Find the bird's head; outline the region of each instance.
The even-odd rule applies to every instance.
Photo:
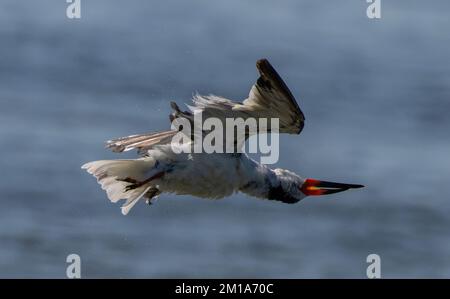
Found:
[[[363,185],[339,183],[324,181],[308,178],[305,179],[288,170],[277,168],[274,171],[280,183],[277,187],[273,188],[269,191],[269,198],[282,201],[288,203],[295,203],[307,196],[315,196],[332,194],[352,189],[365,187]]]

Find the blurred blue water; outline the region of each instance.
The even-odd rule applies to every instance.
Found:
[[[366,1],[128,1],[82,1],[82,17],[79,21],[66,19],[66,1],[29,1],[5,0],[0,3],[0,143],[2,178],[0,182],[0,277],[65,277],[67,254],[76,253],[82,257],[82,277],[365,277],[367,255],[374,252],[381,256],[383,277],[450,277],[450,193],[449,120],[450,98],[450,22],[448,1],[383,1],[382,19],[375,21],[366,18]],[[187,103],[193,92],[212,93],[235,99],[244,99],[256,78],[255,60],[268,57],[285,79],[306,115],[306,127],[301,136],[283,136],[279,167],[289,168],[307,177],[366,184],[366,189],[320,198],[308,198],[296,205],[286,205],[249,198],[239,195],[219,201],[207,201],[185,196],[163,196],[151,208],[140,203],[127,218],[120,214],[119,206],[110,203],[93,178],[82,171],[79,165],[91,160],[120,157],[103,149],[103,142],[113,137],[168,128],[169,99]]]

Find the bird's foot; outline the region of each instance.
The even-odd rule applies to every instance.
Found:
[[[129,192],[128,191],[136,189],[142,186],[143,184],[139,182],[137,183],[130,184],[125,187],[125,192]]]
[[[158,173],[143,181],[140,181],[127,177],[123,179],[117,179],[115,180],[131,183],[125,187],[125,192],[141,187],[155,179],[162,178],[160,177],[164,176],[164,172],[162,171]]]
[[[158,188],[154,187],[151,187],[144,195],[144,196],[146,199],[147,197],[146,202],[148,205],[152,205],[153,201],[155,201],[159,194],[161,194],[161,192]]]
[[[131,178],[127,177],[128,178],[121,179],[117,179],[115,180],[129,183],[131,183],[125,187],[125,192],[132,190],[133,190],[140,187],[145,184],[145,182],[141,182]]]

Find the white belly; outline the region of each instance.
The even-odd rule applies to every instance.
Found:
[[[199,197],[210,198],[220,198],[231,195],[238,190],[241,180],[239,173],[239,165],[240,161],[239,157],[233,156],[226,154],[189,154],[178,156],[178,160],[174,162],[172,171],[166,173],[162,179],[158,182],[159,189],[163,192],[168,192],[178,194],[187,194]]]

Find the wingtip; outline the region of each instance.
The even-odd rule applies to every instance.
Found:
[[[170,104],[171,108],[177,112],[179,113],[181,112],[180,109],[176,103],[177,102],[171,101]]]
[[[260,70],[266,66],[271,64],[269,62],[267,58],[260,58],[262,59],[258,59],[256,63],[256,67]]]
[[[257,60],[256,66],[261,76],[270,81],[274,81],[281,82],[279,83],[283,89],[288,89],[284,82],[273,66],[271,64],[268,59],[264,58]]]
[[[126,147],[117,143],[118,142],[112,141],[107,141],[106,145],[105,143],[105,148],[108,149],[109,149],[113,152],[118,153],[125,151],[126,151]]]

